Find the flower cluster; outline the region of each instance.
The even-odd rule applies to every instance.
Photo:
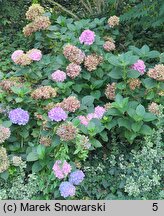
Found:
[[[0,126],[0,144],[5,142],[5,140],[6,140],[10,137],[11,133],[10,128],[7,128],[1,125]]]
[[[84,43],[86,45],[92,45],[95,40],[95,33],[93,31],[89,30],[84,30],[80,36],[79,39],[80,43],[83,44]]]
[[[153,79],[160,81],[164,81],[164,65],[163,64],[160,64],[156,65],[153,69],[149,69],[149,71],[147,73],[148,76]]]
[[[56,97],[57,94],[56,89],[55,89],[50,86],[42,86],[33,91],[33,93],[31,95],[32,98],[35,99],[47,99],[51,98]]]
[[[27,19],[32,21],[32,22],[28,24],[23,28],[23,32],[25,36],[29,36],[34,32],[41,30],[43,30],[47,29],[50,25],[51,23],[49,17],[45,16],[44,15],[45,12],[43,7],[42,7],[38,4],[32,4],[34,5],[30,6],[29,10],[27,11],[26,16]]]
[[[108,84],[106,90],[105,89],[105,94],[108,99],[113,100],[115,99],[115,93],[116,87],[116,83],[113,82],[112,84]]]
[[[65,181],[67,182],[62,182],[59,187],[59,190],[62,197],[66,198],[70,196],[71,196],[71,197],[75,195],[76,190],[75,186],[70,183],[71,182]]]
[[[144,74],[146,67],[144,63],[144,61],[140,60],[139,60],[131,66],[131,68],[137,71],[142,75]]]
[[[73,140],[76,136],[78,132],[78,130],[71,122],[67,122],[62,124],[57,128],[56,134],[60,137],[61,140],[66,141]]]
[[[115,50],[115,43],[111,41],[106,41],[103,46],[104,50],[105,50],[109,52]]]
[[[63,120],[64,122],[67,118],[67,115],[65,111],[61,108],[60,107],[56,107],[52,109],[48,112],[48,117],[52,120],[50,121],[54,121],[59,122]]]
[[[82,124],[86,126],[88,125],[91,120],[95,118],[98,119],[102,119],[103,116],[106,111],[106,109],[104,107],[98,106],[96,108],[95,106],[94,113],[90,113],[86,116],[78,116],[79,119],[81,123]]]
[[[71,63],[67,66],[66,71],[67,76],[68,76],[72,79],[76,78],[78,75],[79,77],[79,75],[81,71],[81,66],[74,63]]]
[[[35,20],[36,17],[39,16],[43,15],[45,12],[43,7],[39,4],[32,4],[32,7],[31,5],[26,13],[26,19],[31,20]]]
[[[41,140],[38,142],[42,145],[47,146],[45,147],[51,146],[52,141],[51,138],[43,136],[39,139]]]
[[[75,63],[81,65],[79,64],[83,63],[85,56],[84,52],[83,52],[78,48],[77,47],[70,44],[66,44],[68,45],[64,46],[63,53],[66,59],[68,59],[71,63]]]
[[[102,57],[95,54],[92,54],[85,57],[84,65],[88,71],[91,71],[89,72],[96,70],[98,65],[102,62]]]
[[[80,101],[74,96],[68,96],[70,97],[66,98],[61,102],[60,107],[61,107],[65,110],[70,112],[74,112],[78,109],[80,108]]]
[[[108,25],[112,28],[118,25],[119,25],[119,17],[118,17],[114,15],[115,16],[111,16],[108,20]]]
[[[157,103],[153,102],[150,104],[149,104],[148,108],[149,112],[150,112],[156,115],[159,115],[160,111],[159,105]]]
[[[131,90],[135,90],[135,89],[140,87],[141,83],[141,81],[140,80],[136,78],[133,78],[128,81],[129,87]]]
[[[77,144],[78,146],[82,147],[82,149],[88,150],[91,146],[91,144],[89,140],[88,136],[83,135],[79,134],[78,134],[76,138]]]
[[[26,111],[20,108],[18,108],[11,110],[9,113],[9,117],[10,121],[14,124],[22,125],[26,125],[28,123],[29,119],[29,113]]]
[[[12,55],[11,54],[11,58],[14,62],[14,63],[24,66],[31,64],[32,61],[40,61],[42,57],[42,54],[40,50],[36,49],[32,49],[30,50],[26,53],[23,52],[25,51],[19,50],[14,51]]]
[[[69,165],[66,161],[62,162],[61,160],[57,160],[54,165],[53,168],[53,170],[55,175],[58,179],[62,179],[66,177],[71,171],[72,167],[71,169],[70,163]]]
[[[58,71],[54,71],[51,75],[52,80],[58,82],[63,82],[66,78],[66,73],[60,70],[56,70]]]
[[[16,87],[21,87],[22,85],[22,84],[15,82],[17,81],[11,80],[7,79],[9,80],[3,80],[0,82],[0,86],[3,90],[8,92],[12,92],[12,89],[11,88],[15,86]]]
[[[16,166],[20,166],[22,162],[22,158],[18,156],[13,156],[12,161],[13,165]]]
[[[6,150],[4,147],[0,147],[0,173],[2,173],[7,170],[9,166],[9,162]]]
[[[71,183],[74,185],[78,185],[83,181],[85,176],[83,172],[80,170],[76,170],[78,171],[75,171],[70,174],[69,181]]]

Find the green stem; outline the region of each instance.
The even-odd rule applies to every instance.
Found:
[[[59,7],[59,8],[67,13],[73,17],[78,20],[80,20],[80,18],[79,17],[69,10],[65,8],[65,7],[58,3],[53,1],[54,0],[47,0],[47,2],[52,3],[54,5]]]

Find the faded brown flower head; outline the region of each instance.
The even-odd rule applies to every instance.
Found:
[[[96,70],[98,65],[102,62],[103,58],[102,60],[102,57],[95,54],[92,54],[85,57],[84,65],[88,71],[91,71],[89,72]]]
[[[28,57],[28,55],[23,53],[23,54],[17,57],[15,61],[15,63],[20,65],[25,66],[31,64],[32,60]]]
[[[36,112],[35,111],[34,116],[35,116],[37,120],[44,120],[43,116],[40,114]]]
[[[57,94],[56,89],[55,89],[50,86],[43,86],[41,87],[40,87],[33,91],[33,93],[31,95],[33,99],[47,99],[51,98],[56,97]]]
[[[50,146],[51,146],[52,141],[51,138],[47,137],[41,137],[40,140],[40,144],[41,144],[47,147]]]
[[[149,104],[148,108],[149,112],[154,113],[152,114],[159,115],[160,113],[160,109],[158,104],[154,102],[150,103],[152,104]]]
[[[115,26],[119,25],[119,17],[118,17],[114,15],[115,16],[111,16],[108,20],[108,25],[112,28]]]
[[[159,81],[164,81],[164,65],[163,64],[160,64],[156,65],[153,69],[149,69],[149,72],[148,70],[147,74],[149,77]]]
[[[158,95],[163,96],[164,96],[164,90],[162,90],[158,92]]]
[[[106,111],[110,109],[112,106],[113,105],[109,102],[110,103],[106,103],[104,106],[104,107]]]
[[[80,108],[80,102],[75,96],[71,96],[69,97],[64,99],[61,104],[60,107],[67,111],[71,112],[75,112],[76,110]]]
[[[63,53],[65,57],[66,58],[71,62],[73,63],[80,64],[84,61],[85,56],[84,52],[83,52],[78,48],[77,47],[70,44],[66,44],[68,45],[64,46]]]
[[[45,16],[40,16],[36,17],[36,18],[33,23],[33,24],[35,31],[35,32],[39,30],[44,30],[48,29],[48,28],[51,24],[49,17]]]
[[[0,147],[0,173],[2,173],[7,170],[9,166],[9,162],[6,150],[4,147]]]
[[[66,71],[67,76],[68,76],[72,79],[76,78],[78,75],[79,77],[79,75],[81,71],[81,66],[78,65],[74,63],[71,63],[67,66]]]
[[[2,125],[0,125],[0,144],[5,142],[5,140],[6,140],[10,137],[11,133],[10,128],[7,128]]]
[[[68,123],[64,123],[60,125],[56,132],[56,133],[60,138],[61,140],[66,141],[73,140],[76,136],[78,132],[78,129],[70,122],[66,122]]]
[[[135,90],[135,89],[140,87],[141,83],[141,81],[139,79],[133,78],[129,80],[128,83],[131,90]]]
[[[115,44],[114,43],[110,41],[106,41],[103,46],[104,50],[109,51],[107,52],[115,50]]]
[[[106,90],[105,89],[105,94],[108,99],[113,100],[115,99],[115,93],[116,87],[116,83],[111,83],[113,84],[108,84]]]
[[[12,161],[13,165],[16,166],[20,166],[22,162],[23,162],[21,157],[17,156],[13,156]]]
[[[32,4],[29,8],[27,12],[26,13],[26,19],[31,20],[35,20],[36,17],[39,16],[43,15],[45,12],[43,7],[39,4]]]
[[[29,37],[28,36],[32,35],[32,33],[36,31],[34,28],[34,23],[33,22],[28,24],[23,28],[23,35],[24,33],[25,37]]]

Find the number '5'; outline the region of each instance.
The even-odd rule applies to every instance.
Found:
[[[157,211],[158,209],[158,203],[153,203],[152,209],[153,211]]]

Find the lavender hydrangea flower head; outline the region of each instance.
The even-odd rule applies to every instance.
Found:
[[[11,59],[15,62],[17,58],[21,56],[24,52],[21,50],[17,50],[13,52],[11,56]]]
[[[95,106],[95,111],[94,112],[95,116],[99,119],[102,119],[103,116],[106,111],[104,107],[98,106],[96,108]]]
[[[64,181],[66,182],[62,182],[59,187],[60,192],[61,196],[65,198],[70,196],[74,196],[76,191],[75,185],[74,187],[70,182]]]
[[[130,67],[135,70],[137,70],[142,76],[144,74],[146,66],[145,67],[144,61],[140,60],[139,60]]]
[[[55,175],[58,179],[62,179],[66,177],[71,171],[72,168],[71,168],[70,164],[65,161],[63,163],[61,160],[57,160],[54,165],[53,168],[54,173]]]
[[[27,54],[30,59],[34,61],[40,61],[42,57],[42,52],[38,49],[32,49],[28,51]]]
[[[95,33],[93,31],[89,30],[84,30],[80,36],[79,39],[81,44],[85,43],[83,44],[87,45],[92,45],[95,40]]]
[[[58,71],[53,72],[51,75],[52,80],[58,82],[63,82],[66,78],[66,73],[60,70],[56,70]]]
[[[18,108],[11,110],[9,113],[9,117],[10,121],[14,124],[22,125],[26,125],[28,123],[29,119],[29,113],[26,111],[20,108]]]
[[[64,122],[67,118],[67,114],[63,109],[59,107],[56,107],[52,109],[48,112],[48,117],[52,120],[50,121],[54,121],[59,122],[63,120]]]
[[[84,175],[83,171],[79,170],[77,170],[75,171],[70,174],[69,181],[71,183],[74,185],[78,185],[84,180],[85,174]]]

